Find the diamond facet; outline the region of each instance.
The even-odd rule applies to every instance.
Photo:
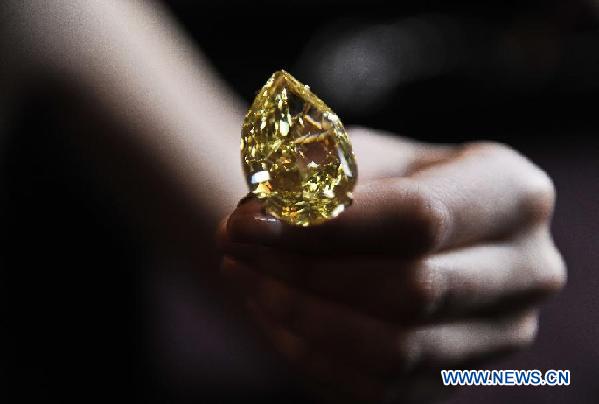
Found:
[[[304,85],[282,69],[274,73],[257,95],[245,117],[242,128],[241,149],[242,162],[248,185],[252,194],[263,201],[266,212],[291,224],[306,226],[319,223],[336,216],[351,204],[353,188],[357,179],[357,168],[350,140],[340,120],[330,108]]]

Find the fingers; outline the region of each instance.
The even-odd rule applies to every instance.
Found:
[[[432,372],[414,375],[401,376],[390,380],[373,375],[332,357],[325,352],[320,352],[316,350],[304,339],[268,318],[256,304],[249,304],[250,312],[279,353],[283,355],[296,369],[308,376],[308,385],[322,395],[329,398],[330,402],[346,403],[350,402],[387,403],[426,402],[446,396],[456,389],[443,386],[440,381],[438,372]]]
[[[441,209],[445,211],[444,222],[440,227],[447,232],[437,247],[441,249],[465,245],[476,241],[503,238],[521,229],[526,229],[539,223],[545,223],[552,214],[555,196],[554,187],[549,177],[525,158],[513,150],[503,145],[488,142],[469,144],[450,162],[433,166],[415,173],[412,177],[422,187],[425,197],[440,201]]]
[[[425,252],[437,243],[437,239],[442,234],[436,208],[421,199],[413,182],[408,179],[383,179],[359,185],[354,192],[355,199],[353,205],[338,217],[316,226],[302,227],[289,225],[264,213],[258,200],[250,200],[240,206],[229,218],[227,226],[227,237],[230,242],[247,243],[276,247],[285,250],[311,254],[316,253],[333,254],[342,251],[352,250],[357,253],[363,253],[384,251],[398,255],[415,256]]]
[[[385,389],[383,383],[372,376],[352,367],[335,360],[311,349],[306,341],[268,318],[256,304],[250,302],[248,306],[252,315],[276,349],[282,355],[298,370],[310,376],[311,388],[317,390],[319,394],[324,393],[334,399],[340,395],[349,398],[353,401],[381,402]]]
[[[467,320],[444,324],[398,327],[357,312],[348,307],[296,291],[282,283],[260,275],[242,266],[232,266],[224,269],[226,274],[244,287],[247,294],[267,317],[291,333],[305,340],[313,350],[323,352],[349,365],[377,374],[394,374],[411,371],[415,369],[458,365],[507,352],[530,344],[535,337],[537,324],[537,315],[533,312],[496,318]]]
[[[242,261],[258,272],[282,281],[296,289],[353,307],[358,311],[362,311],[392,322],[409,323],[437,318],[457,318],[492,312],[503,312],[530,305],[560,290],[565,282],[565,268],[562,260],[546,231],[537,230],[534,235],[529,234],[523,243],[487,244],[434,254],[420,260],[404,261],[389,257],[342,256],[338,257],[308,257],[257,246],[237,246],[236,251],[231,251],[238,260]]]
[[[375,367],[379,363],[387,362],[387,351],[380,349],[383,345],[371,344],[365,346],[362,342],[367,340],[386,341],[384,345],[389,345],[394,337],[392,330],[387,324],[349,310],[337,304],[328,302],[302,294],[273,279],[259,275],[250,269],[241,265],[236,264],[229,260],[225,260],[223,264],[223,273],[241,288],[269,318],[285,325],[293,330],[303,329],[301,336],[313,342],[317,342],[322,350],[343,355],[347,351],[354,350],[356,360],[364,364],[368,367]],[[342,341],[343,348],[337,344]]]
[[[554,192],[552,184],[547,176],[521,156],[506,147],[487,144],[479,144],[466,147],[452,159],[415,171],[411,176],[376,180],[360,184],[355,188],[355,204],[338,217],[323,224],[306,228],[287,225],[263,213],[257,200],[245,203],[232,214],[228,222],[228,236],[231,241],[260,244],[307,253],[331,253],[350,250],[356,253],[380,252],[409,257],[469,244],[478,241],[502,238],[528,226],[547,221],[553,209]]]

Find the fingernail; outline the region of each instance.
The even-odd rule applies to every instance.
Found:
[[[228,222],[227,227],[231,239],[236,242],[241,242],[263,244],[271,244],[281,233],[282,229],[282,225],[281,221],[271,216],[259,213],[251,215],[235,215],[231,216]]]

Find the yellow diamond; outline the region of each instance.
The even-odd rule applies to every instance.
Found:
[[[357,168],[350,140],[340,120],[330,108],[304,85],[282,69],[274,73],[257,95],[245,117],[242,128],[241,151],[243,166],[250,192],[263,201],[267,212],[291,224],[306,226],[319,223],[336,216],[351,204],[353,188],[357,179]]]

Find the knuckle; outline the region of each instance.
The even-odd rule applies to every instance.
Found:
[[[557,293],[563,289],[567,281],[567,272],[565,262],[557,249],[553,245],[541,264],[540,273],[537,282],[537,288],[545,294],[549,295]]]
[[[395,361],[397,365],[395,370],[401,372],[408,372],[415,367],[419,360],[422,350],[418,341],[418,337],[417,332],[412,332],[408,330],[401,330],[397,332],[396,338]]]
[[[556,195],[555,185],[546,172],[533,165],[530,175],[526,176],[523,182],[523,192],[520,204],[521,210],[527,218],[534,222],[542,222],[547,220],[552,216],[554,208]]]
[[[514,347],[519,349],[526,348],[533,344],[536,339],[538,333],[539,319],[537,311],[517,319],[512,331],[512,343]]]
[[[415,301],[414,307],[418,307],[419,314],[426,316],[430,316],[437,312],[443,302],[447,287],[441,271],[436,270],[435,266],[428,260],[425,260],[416,265],[410,278],[410,285],[411,293]]]
[[[465,144],[463,150],[464,154],[477,153],[483,153],[492,155],[511,154],[509,155],[517,154],[514,149],[503,143],[493,141],[481,140],[483,141],[470,142]]]
[[[537,166],[524,156],[517,151],[507,145],[501,143],[489,141],[483,141],[465,144],[463,153],[467,154],[474,153],[481,153],[490,158],[501,160],[503,165],[508,165],[517,169],[517,174],[516,179],[519,190],[520,188],[519,209],[525,219],[535,222],[540,222],[548,220],[552,215],[555,203],[556,192],[554,183],[547,173]]]
[[[442,245],[449,230],[449,210],[439,197],[435,196],[433,192],[427,190],[423,187],[419,187],[412,195],[412,202],[414,205],[414,215],[423,243],[430,251]]]

